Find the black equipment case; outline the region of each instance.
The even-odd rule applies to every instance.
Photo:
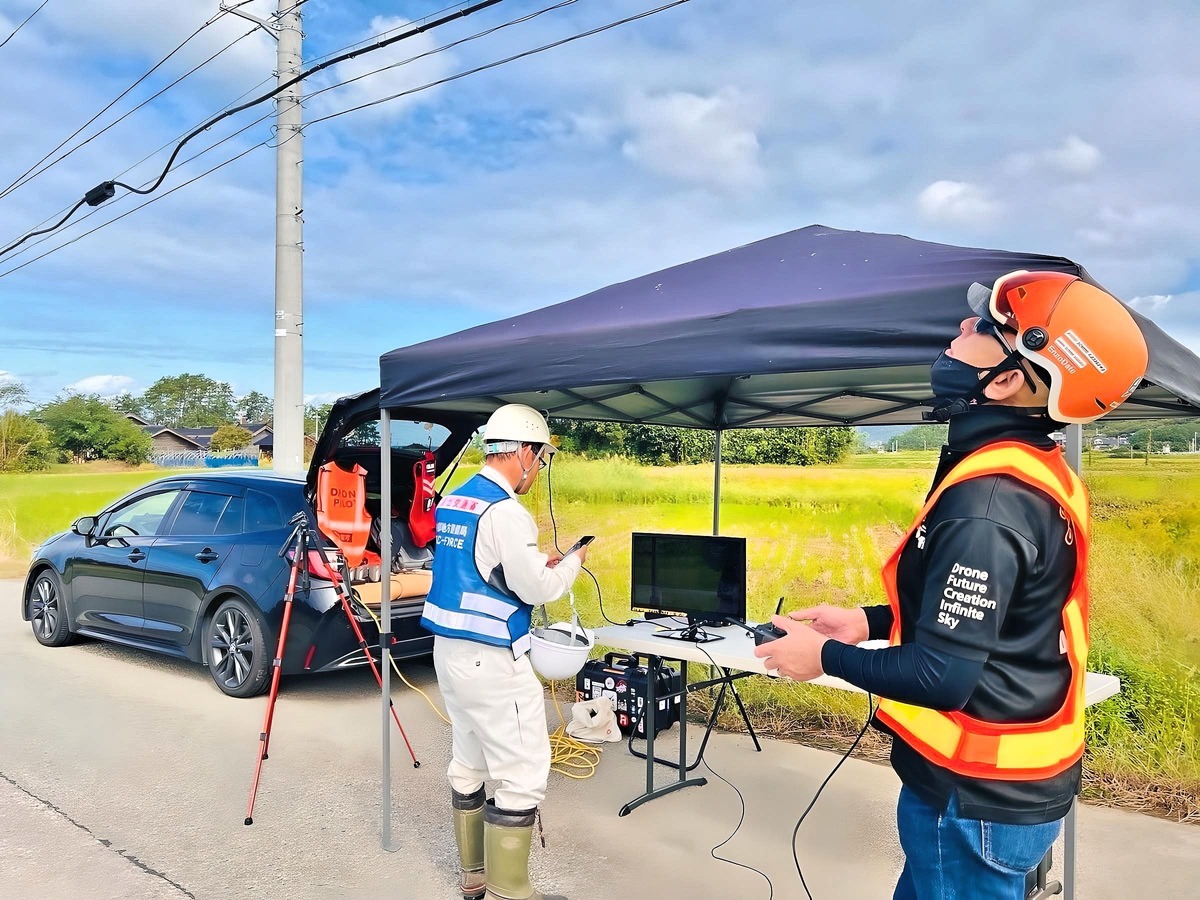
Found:
[[[612,701],[621,733],[628,735],[636,722],[638,737],[645,737],[644,711],[648,685],[648,668],[636,665],[635,658],[623,653],[607,653],[603,660],[589,660],[576,677],[576,693],[578,702],[606,697]],[[680,693],[683,689],[682,672],[664,664],[657,675],[656,694],[655,734],[667,729],[680,720]]]

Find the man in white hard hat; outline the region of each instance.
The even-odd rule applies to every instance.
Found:
[[[561,598],[572,585],[586,557],[586,546],[564,559],[539,552],[536,520],[516,498],[528,492],[554,451],[545,417],[526,405],[510,404],[495,410],[484,428],[485,465],[481,471],[441,501],[436,511],[436,543],[432,583],[420,622],[434,634],[434,664],[453,732],[452,760],[448,769],[464,899],[485,897],[497,900],[566,900],[534,891],[528,878],[528,859],[537,808],[545,796],[551,760],[543,692],[528,657],[532,608]],[[484,780],[497,780],[494,799],[485,802]]]

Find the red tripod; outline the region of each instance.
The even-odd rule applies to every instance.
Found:
[[[302,579],[301,588],[307,591],[309,584],[307,562],[310,545],[318,553],[328,572],[345,614],[376,680],[382,691],[382,677],[352,609],[344,575],[332,565],[323,547],[319,534],[314,535],[309,526],[307,515],[301,511],[292,518],[293,531],[279,552],[281,557],[286,555],[290,548],[293,552],[287,589],[284,600],[284,612],[275,656],[272,665],[273,669],[269,697],[262,730],[259,736],[259,748],[244,825],[253,825],[253,812],[263,761],[268,758],[268,747],[274,712],[281,677],[282,663],[297,583]],[[417,769],[420,766],[392,702],[389,697],[389,709]]]

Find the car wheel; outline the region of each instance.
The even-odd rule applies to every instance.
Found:
[[[270,674],[272,660],[268,650],[262,621],[256,610],[240,598],[231,598],[220,605],[210,620],[206,632],[207,660],[211,675],[219,688],[227,695],[240,698],[255,697],[266,689]]]
[[[44,569],[38,575],[32,587],[28,598],[30,621],[35,638],[43,645],[57,647],[70,643],[74,637],[69,628],[68,619],[63,598],[63,592],[60,580],[54,570]]]

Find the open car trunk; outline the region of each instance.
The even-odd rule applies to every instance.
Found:
[[[431,577],[434,542],[422,547],[413,538],[408,522],[416,485],[414,466],[421,462],[427,449],[433,451],[439,485],[486,416],[478,414],[419,410],[397,410],[392,413],[391,433],[392,481],[390,494],[392,551],[391,570],[392,599],[403,605],[419,605],[427,593]],[[376,610],[381,604],[382,561],[379,557],[381,512],[385,501],[381,482],[380,393],[378,389],[339,399],[332,408],[315,449],[306,478],[306,496],[315,510],[319,467],[332,462],[349,471],[356,464],[365,469],[366,510],[373,523],[367,545],[368,557],[363,564],[350,570],[352,586],[363,602]]]

